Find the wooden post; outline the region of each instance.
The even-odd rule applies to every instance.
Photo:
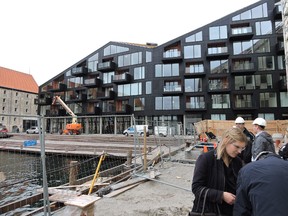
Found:
[[[76,185],[78,172],[78,166],[77,168],[78,161],[72,161],[70,162],[70,166],[69,181],[69,185]]]
[[[144,150],[143,148],[144,154],[144,165],[143,169],[144,167],[144,172],[147,171],[147,147],[146,143],[147,145],[146,134],[146,126],[144,126]]]
[[[132,150],[129,150],[127,153],[127,167],[131,167],[132,161]]]

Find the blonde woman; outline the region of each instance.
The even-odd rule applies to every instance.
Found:
[[[216,149],[200,155],[197,160],[195,166],[192,185],[192,191],[195,196],[193,207],[190,213],[191,216],[201,212],[208,213],[216,213],[213,215],[233,215],[233,206],[235,199],[236,189],[236,185],[238,173],[242,166],[242,162],[238,155],[244,150],[247,143],[247,136],[238,128],[231,128],[223,133],[221,141]]]

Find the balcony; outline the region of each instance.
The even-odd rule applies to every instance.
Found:
[[[227,59],[229,55],[228,50],[228,48],[226,47],[212,47],[208,48],[208,50],[206,54],[206,58],[211,60],[216,59]]]
[[[247,74],[255,73],[256,72],[256,68],[254,63],[250,62],[248,63],[239,64],[237,63],[238,64],[233,63],[231,67],[231,74],[240,74],[240,73],[244,75]]]
[[[84,79],[84,83],[83,86],[88,87],[100,87],[102,84],[102,80],[98,78],[86,78],[88,79]]]
[[[164,52],[163,55],[163,57],[162,62],[165,63],[172,62],[170,63],[177,62],[181,62],[183,59],[183,55],[182,57],[181,51],[174,49],[173,50],[169,50]]]
[[[243,27],[235,28],[231,28],[231,31],[229,35],[229,39],[232,40],[248,40],[252,39],[253,35],[253,32],[252,27],[248,26],[250,27]]]
[[[112,82],[115,83],[119,84],[130,83],[132,79],[132,78],[131,74],[127,73],[122,73],[124,74],[118,74],[113,76]]]
[[[230,91],[228,83],[225,81],[226,82],[220,81],[222,82],[217,82],[209,83],[208,88],[209,88],[208,91],[210,93],[216,93],[220,92],[218,93],[228,92]]]
[[[110,90],[109,92],[98,92],[97,95],[97,99],[104,100],[111,100],[115,99],[116,95],[115,91]]]
[[[169,86],[164,86],[163,91],[163,95],[178,95],[182,94],[182,86],[180,85],[167,85]]]
[[[67,89],[67,85],[63,83],[59,83],[57,84],[53,84],[53,87],[49,89],[49,92],[60,92],[68,90]]]
[[[97,67],[98,69],[98,71],[106,72],[109,71],[113,71],[115,70],[117,66],[115,62],[109,61],[106,62],[98,63]]]
[[[89,106],[91,107],[87,108],[86,112],[83,114],[90,115],[101,115],[102,113],[102,111],[100,107],[96,106]]]
[[[79,67],[72,68],[71,73],[71,75],[76,76],[82,76],[88,73],[88,68],[83,66]]]

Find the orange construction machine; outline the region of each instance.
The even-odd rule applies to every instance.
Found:
[[[62,134],[70,135],[74,134],[78,135],[81,134],[82,127],[81,123],[77,123],[77,117],[72,111],[64,102],[60,97],[61,96],[55,96],[53,100],[52,105],[56,105],[57,102],[62,105],[62,106],[72,117],[72,123],[67,124],[65,128],[65,129],[59,131],[61,135]]]

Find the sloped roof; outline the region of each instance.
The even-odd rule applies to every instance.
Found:
[[[0,66],[0,87],[1,87],[23,91],[33,93],[38,93],[38,86],[32,75],[6,68]]]

